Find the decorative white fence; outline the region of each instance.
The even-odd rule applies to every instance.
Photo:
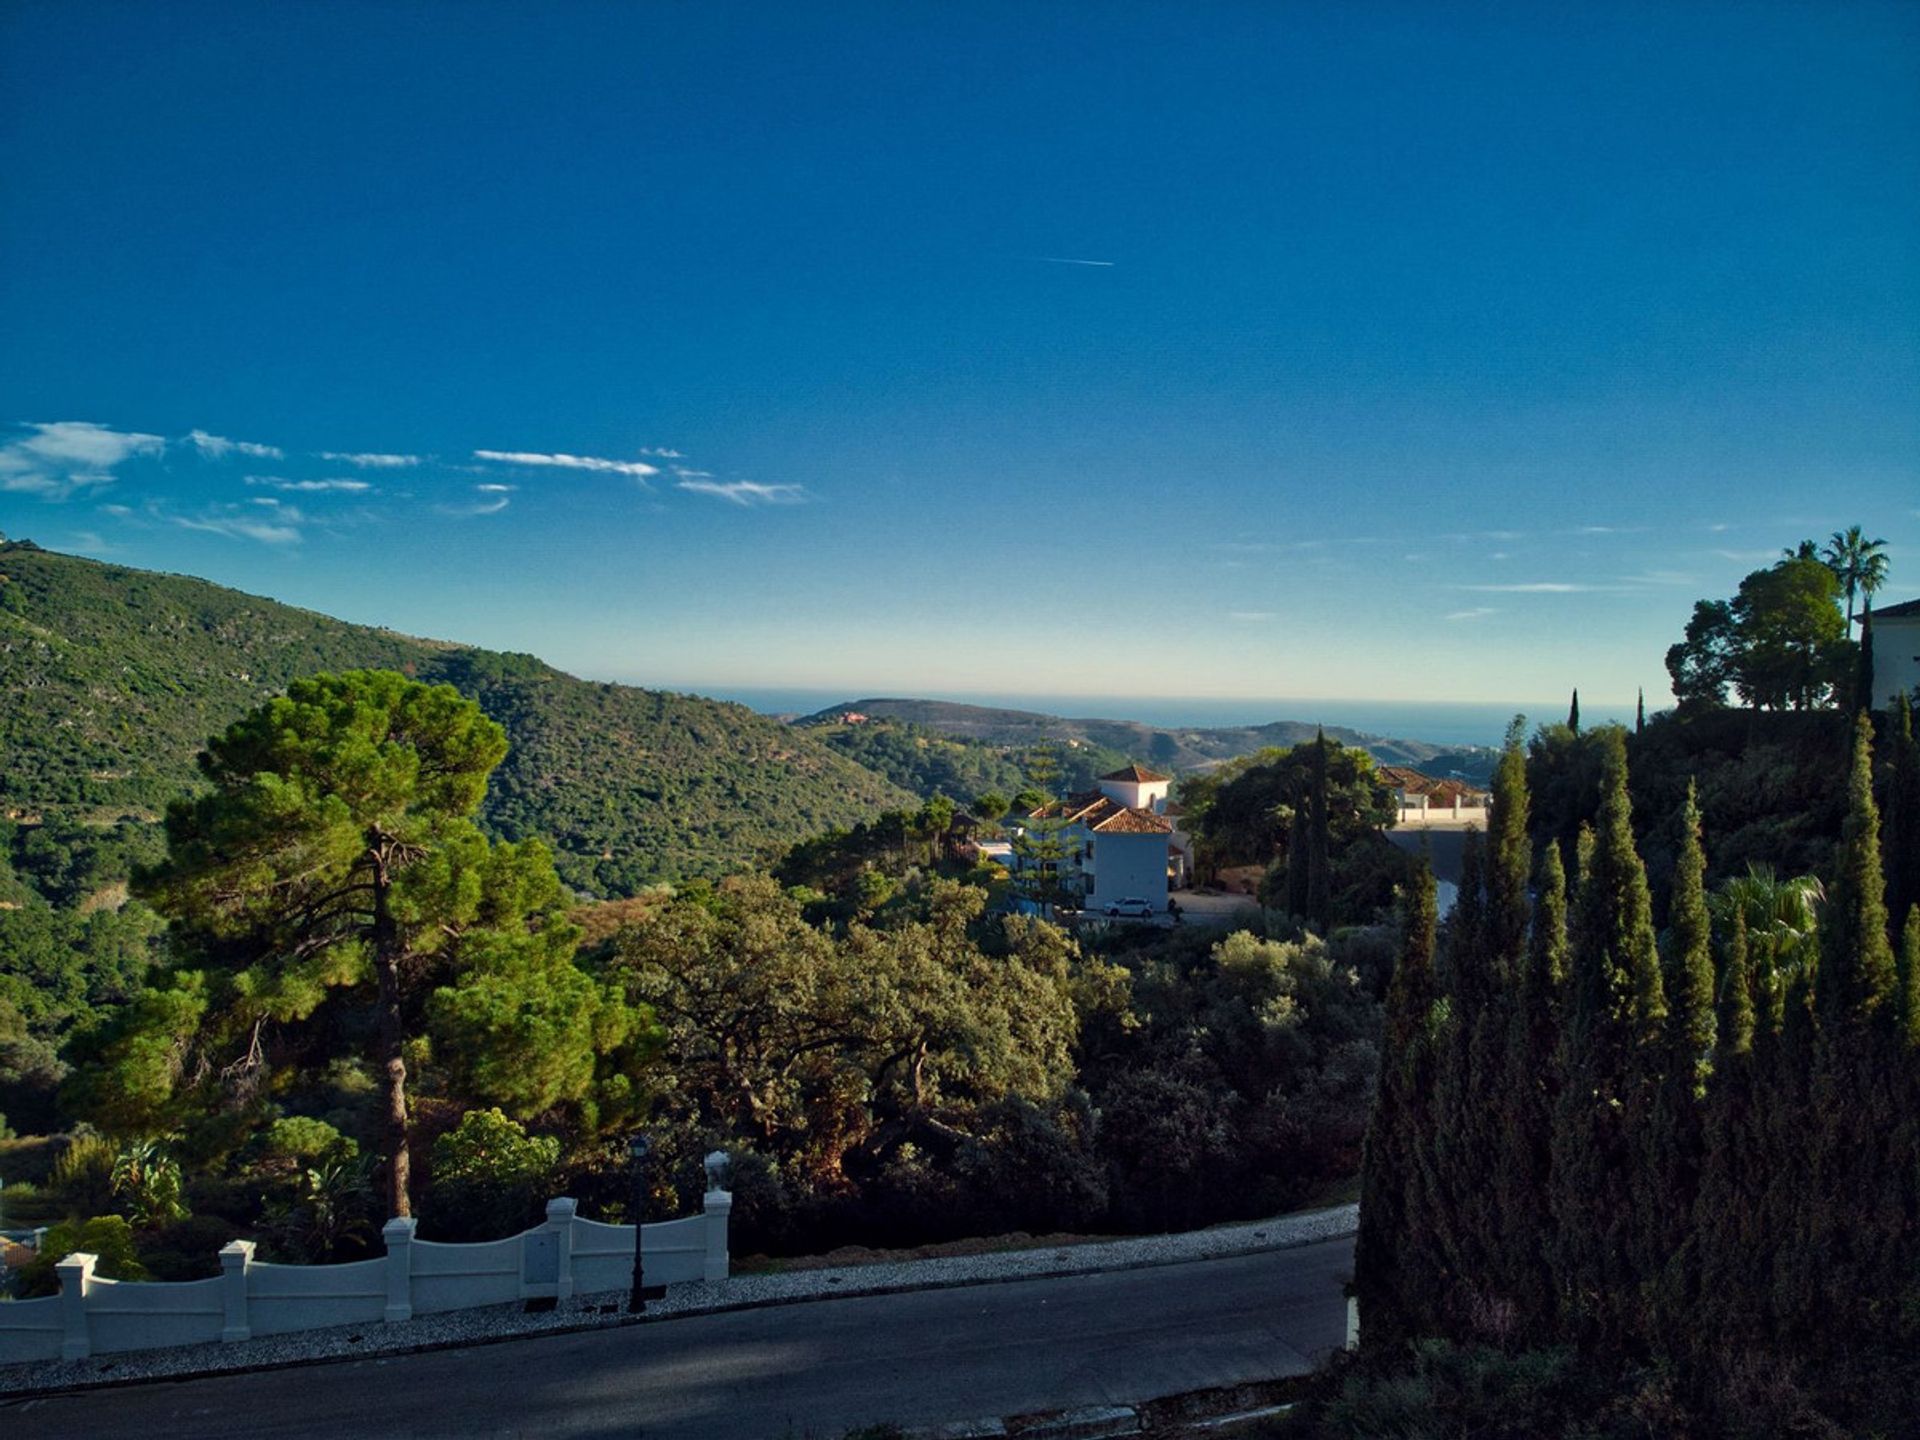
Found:
[[[469,1245],[418,1241],[413,1219],[392,1219],[383,1227],[386,1257],[335,1265],[293,1266],[254,1261],[254,1241],[234,1241],[220,1250],[221,1276],[182,1283],[118,1282],[93,1275],[97,1257],[77,1252],[58,1263],[60,1295],[0,1304],[0,1364],[87,1357],[96,1354],[225,1341],[336,1326],[406,1320],[418,1314],[625,1289],[632,1279],[635,1228],[579,1218],[573,1198],[550,1200],[545,1223],[514,1237]],[[729,1272],[728,1227],[732,1198],[726,1190],[707,1191],[701,1214],[644,1226],[644,1271],[649,1286],[726,1278]]]

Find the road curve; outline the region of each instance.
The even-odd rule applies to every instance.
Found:
[[[1298,1373],[1345,1338],[1344,1281],[1351,1272],[1352,1242],[1348,1237],[1292,1249],[1166,1267],[785,1306],[415,1355],[121,1388],[0,1404],[0,1429],[10,1440],[124,1436],[163,1440],[209,1437],[486,1436],[584,1440],[615,1435],[653,1440],[836,1440],[849,1428],[884,1420],[916,1425],[1077,1405],[1135,1402],[1166,1394]]]

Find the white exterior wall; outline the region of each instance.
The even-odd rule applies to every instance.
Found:
[[[1163,810],[1170,792],[1171,781],[1134,782],[1102,779],[1096,782],[1100,792],[1116,802],[1131,808],[1147,808],[1158,813]]]
[[[64,1330],[61,1295],[0,1303],[0,1365],[61,1358]]]
[[[220,1276],[197,1281],[154,1284],[95,1278],[90,1283],[87,1308],[92,1353],[98,1354],[218,1341],[226,1320]]]
[[[1887,707],[1893,697],[1903,692],[1911,695],[1920,684],[1920,617],[1903,617],[1883,621],[1877,618],[1873,621],[1874,641],[1874,702],[1876,707]]]
[[[373,1259],[341,1264],[308,1266],[252,1262],[244,1267],[247,1323],[252,1335],[260,1336],[347,1324],[380,1323],[388,1293],[388,1260]]]
[[[464,1244],[414,1241],[411,1277],[412,1310],[418,1314],[515,1302],[521,1298],[523,1236],[515,1236],[496,1241]]]
[[[418,1314],[599,1291],[626,1290],[632,1278],[634,1227],[605,1225],[577,1218],[573,1199],[549,1201],[547,1223],[514,1237],[474,1244],[441,1244],[416,1240],[412,1219],[391,1219],[383,1229],[386,1257],[335,1265],[301,1266],[255,1263],[253,1241],[234,1241],[220,1251],[221,1275],[204,1280],[175,1283],[117,1282],[94,1276],[95,1256],[77,1253],[58,1263],[59,1296],[0,1304],[0,1364],[83,1357],[94,1354],[226,1341],[304,1330],[408,1320]],[[702,1214],[644,1226],[646,1279],[650,1285],[725,1280],[729,1272],[728,1231],[732,1196],[718,1189],[706,1192]]]
[[[1128,898],[1143,898],[1157,910],[1165,910],[1167,901],[1168,835],[1156,834],[1093,834],[1094,857],[1093,870],[1094,889],[1085,902],[1087,911],[1102,912],[1106,906]]]

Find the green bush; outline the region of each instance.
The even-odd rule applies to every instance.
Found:
[[[432,1145],[432,1199],[422,1225],[435,1239],[466,1240],[499,1238],[538,1222],[544,1204],[546,1187],[559,1161],[560,1145],[558,1138],[528,1135],[523,1127],[496,1108],[468,1111],[455,1128],[439,1136]]]
[[[150,1278],[138,1255],[132,1228],[122,1215],[104,1215],[80,1221],[66,1221],[49,1228],[37,1256],[22,1270],[19,1290],[23,1299],[59,1293],[56,1265],[72,1253],[91,1253],[99,1259],[93,1274],[102,1278],[121,1280],[145,1280]]]

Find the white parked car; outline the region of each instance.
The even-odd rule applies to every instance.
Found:
[[[1106,905],[1105,914],[1110,917],[1127,916],[1141,918],[1151,918],[1155,913],[1154,907],[1142,898],[1131,897]]]

